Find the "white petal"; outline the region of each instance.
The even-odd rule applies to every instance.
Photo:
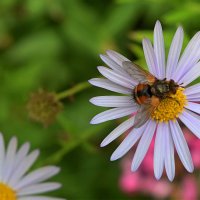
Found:
[[[194,94],[200,94],[200,83],[187,87],[184,91],[185,95],[187,95],[187,97]]]
[[[25,187],[22,189],[18,191],[18,195],[20,196],[29,195],[38,194],[46,192],[55,190],[61,187],[61,184],[57,183],[39,183],[41,184],[36,184],[29,186]]]
[[[15,171],[12,176],[9,180],[8,184],[15,189],[15,186],[16,188],[18,182],[21,178],[29,169],[35,161],[39,155],[39,150],[36,150],[34,151],[25,158],[15,170]]]
[[[115,53],[117,56],[118,54],[117,59],[118,63],[119,63],[121,64],[117,64],[117,62],[110,57],[106,55],[100,55],[101,58],[108,66],[119,74],[126,77],[130,77],[128,78],[131,79],[131,77],[124,69],[122,65],[122,62],[126,61],[130,61],[124,57],[116,52]],[[134,81],[135,84],[137,84],[137,81]],[[118,59],[119,57],[120,59],[120,60]],[[111,49],[110,51],[112,52]]]
[[[180,83],[184,86],[185,86],[187,85],[200,76],[200,62],[199,62],[192,67],[180,78],[179,83]]]
[[[126,74],[123,68],[108,56],[106,55],[100,55],[101,58],[104,62],[105,63],[112,69],[119,73],[124,74]]]
[[[118,159],[124,155],[129,151],[142,135],[144,131],[147,126],[147,123],[142,126],[138,128],[134,128],[127,136],[118,147],[113,153],[111,157],[111,161],[117,160]]]
[[[190,111],[185,109],[183,113],[180,115],[179,116],[180,120],[190,129],[193,133],[194,134],[199,138],[200,138],[200,116]]]
[[[24,143],[18,151],[16,155],[14,167],[16,168],[22,161],[26,156],[27,155],[30,148],[30,143],[25,143],[25,145]]]
[[[163,123],[159,123],[157,128],[155,141],[154,150],[154,173],[157,180],[159,180],[161,177],[163,172],[164,166],[165,147],[165,139],[164,135],[167,134],[166,131],[166,127],[167,125]]]
[[[188,87],[184,90],[184,94],[187,96],[187,100],[190,101],[199,102],[200,100],[200,84],[195,84],[195,85]]]
[[[98,69],[101,74],[105,77],[109,79],[111,81],[117,84],[130,89],[133,89],[136,84],[136,82],[131,79],[128,75],[126,76],[124,76],[108,68],[101,66],[99,66]]]
[[[19,197],[18,200],[67,200],[63,198],[58,198],[43,196],[28,196],[24,197]]]
[[[3,168],[5,161],[5,148],[4,139],[2,133],[0,133],[0,180],[2,180],[3,176]]]
[[[122,55],[112,50],[107,50],[106,52],[109,57],[119,65],[122,66],[122,62],[127,61],[131,61]]]
[[[172,75],[176,69],[178,62],[182,46],[183,40],[184,34],[183,36],[183,31],[182,27],[179,27],[176,32],[174,36],[173,40],[171,44],[168,56],[166,72],[166,76],[167,80],[170,80],[172,76]]]
[[[115,92],[125,94],[132,94],[132,89],[126,88],[116,84],[109,80],[100,78],[94,78],[88,81],[90,82],[90,83],[95,86],[99,87]]]
[[[30,144],[28,143],[24,143],[26,144],[23,144],[16,154],[14,160],[13,164],[12,165],[12,172],[11,170],[10,175],[6,181],[7,182],[9,182],[12,177],[12,176],[15,172],[15,170],[23,160],[24,160],[28,153],[30,146]]]
[[[111,120],[119,118],[132,114],[138,110],[138,106],[136,106],[134,107],[117,108],[110,109],[98,114],[92,119],[90,123],[92,124],[96,124]]]
[[[183,133],[177,121],[170,121],[170,127],[172,135],[173,140],[178,154],[180,159],[182,162],[184,166],[187,170],[189,172],[193,172],[194,168],[192,158],[187,144],[185,139],[183,135]]]
[[[131,118],[127,120],[122,123],[117,127],[102,141],[101,146],[102,147],[106,146],[107,145],[113,141],[122,134],[126,131],[132,127],[133,127],[135,116],[131,117]]]
[[[165,56],[164,41],[163,36],[162,27],[159,21],[157,21],[154,29],[154,50],[158,66],[157,71],[158,69],[158,78],[161,79],[165,78]]]
[[[46,166],[48,167],[44,167],[36,170],[30,173],[24,177],[20,180],[15,188],[15,190],[18,190],[16,191],[23,189],[23,188],[28,186],[29,185],[38,183],[44,181],[57,174],[60,170],[58,167],[52,166]]]
[[[13,171],[14,170],[16,170],[13,167],[15,160],[16,153],[17,147],[17,138],[15,137],[13,137],[10,141],[8,145],[7,152],[5,158],[5,160],[3,172],[4,173],[2,179],[3,182],[7,182],[10,176]]]
[[[174,151],[174,147],[172,139],[172,137],[171,133],[169,129],[169,125],[168,123],[166,127],[167,129],[164,135],[165,143],[166,144],[165,149],[165,166],[167,175],[170,181],[173,181],[175,174],[175,168]]]
[[[136,105],[134,101],[132,96],[99,96],[97,97],[92,97],[94,98],[90,99],[90,102],[94,104],[94,105],[106,107],[129,107],[134,106]]]
[[[187,102],[187,105],[184,107],[196,113],[200,114],[200,104],[191,102]]]
[[[196,95],[189,96],[187,99],[188,101],[193,102],[200,102],[200,94],[194,94]]]
[[[179,62],[176,70],[173,74],[172,76],[173,80],[174,80],[180,84],[181,84],[180,79],[199,59],[199,55],[200,51],[199,47],[200,43],[200,32],[197,32],[194,36],[190,41],[182,55]]]
[[[143,49],[147,65],[148,65],[150,73],[151,73],[157,77],[158,77],[158,75],[157,68],[158,68],[156,59],[154,50],[151,43],[149,39],[143,39],[142,45],[143,43]]]
[[[156,123],[153,121],[149,120],[149,121],[145,130],[141,138],[136,150],[132,163],[131,169],[132,171],[136,171],[140,165],[146,154],[152,140],[156,127]]]

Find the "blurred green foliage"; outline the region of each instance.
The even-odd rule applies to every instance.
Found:
[[[120,200],[133,199],[121,193],[118,184],[118,178],[120,171],[118,162],[110,163],[109,157],[119,141],[108,147],[100,150],[99,145],[101,141],[119,122],[109,122],[98,125],[89,125],[90,118],[102,110],[92,105],[87,101],[93,96],[106,95],[108,92],[93,87],[88,87],[62,100],[63,110],[58,116],[56,122],[45,128],[41,125],[30,120],[26,109],[26,105],[31,93],[41,88],[45,90],[59,93],[75,86],[80,83],[84,84],[90,78],[99,76],[95,66],[102,64],[97,54],[104,53],[106,49],[113,49],[122,53],[127,57],[146,66],[140,40],[144,37],[152,38],[152,33],[155,22],[158,18],[162,22],[165,36],[166,50],[168,49],[173,35],[178,25],[183,25],[185,32],[185,45],[194,33],[200,29],[199,19],[200,15],[200,2],[192,0],[117,0],[113,1],[99,0],[0,0],[0,78],[1,82],[0,89],[1,93],[0,104],[0,119],[1,129],[7,140],[13,135],[18,136],[20,143],[30,140],[32,147],[41,149],[41,156],[37,165],[54,164],[61,166],[63,171],[54,179],[63,183],[63,188],[54,194],[60,197],[65,197],[70,200]],[[143,196],[134,199],[149,199],[149,197]]]

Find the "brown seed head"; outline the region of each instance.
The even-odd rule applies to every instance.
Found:
[[[53,123],[54,122],[57,115],[62,109],[62,106],[61,102],[57,99],[56,94],[52,92],[48,92],[41,89],[38,90],[38,91],[31,94],[27,104],[27,108],[29,115],[29,117],[35,121],[42,123],[45,126],[47,126]]]

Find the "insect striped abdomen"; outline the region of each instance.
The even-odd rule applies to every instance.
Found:
[[[141,105],[141,104],[145,104],[144,103],[147,99],[148,98],[152,97],[151,96],[150,90],[150,86],[147,84],[138,84],[134,89],[133,94],[134,98],[137,103]]]

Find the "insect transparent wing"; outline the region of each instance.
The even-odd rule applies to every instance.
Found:
[[[138,128],[140,127],[147,122],[150,117],[151,113],[152,112],[154,108],[149,104],[142,104],[135,117],[134,128]]]
[[[138,65],[129,61],[124,61],[122,64],[123,67],[126,72],[135,80],[141,83],[148,82],[153,82],[155,81],[155,77],[147,71],[143,69]]]

